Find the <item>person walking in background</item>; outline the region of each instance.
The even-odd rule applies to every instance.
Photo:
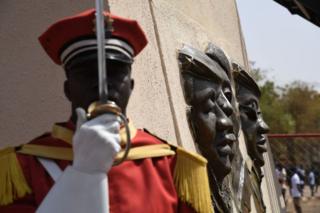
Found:
[[[306,172],[304,168],[303,169],[303,165],[299,165],[301,166],[297,168],[297,172],[299,176],[300,180],[300,188],[301,196],[304,196],[304,189],[306,176]]]
[[[285,193],[286,195],[286,191],[287,185],[286,187],[287,174],[286,170],[281,163],[278,163],[276,166],[276,173],[279,183],[281,187],[281,192],[285,202],[286,202],[286,198]]]
[[[302,213],[301,206],[301,184],[300,186],[301,180],[298,174],[298,172],[296,166],[291,169],[292,175],[290,180],[291,186],[291,188],[290,192],[293,199],[295,209],[297,213]]]
[[[315,196],[314,195],[315,183],[315,175],[314,170],[315,169],[311,168],[308,175],[308,182],[310,189],[311,193],[311,197]]]
[[[319,171],[318,169],[314,169],[315,179],[315,193],[317,193],[320,180],[319,182],[319,180],[320,176]]]

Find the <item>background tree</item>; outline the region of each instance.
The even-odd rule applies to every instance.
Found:
[[[270,127],[270,133],[313,133],[320,132],[320,94],[314,87],[304,82],[298,81],[293,82],[281,87],[271,80],[266,77],[267,71],[257,67],[251,62],[251,73],[260,87],[261,91],[260,106],[265,120]],[[278,161],[280,157],[284,157],[289,160],[293,164],[301,163],[308,168],[314,163],[320,162],[319,154],[320,148],[320,144],[319,139],[302,138],[298,139],[274,139],[270,140],[271,147],[276,161]]]

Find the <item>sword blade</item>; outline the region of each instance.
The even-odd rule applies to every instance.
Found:
[[[98,66],[99,86],[99,94],[100,102],[103,103],[107,103],[108,99],[108,92],[107,75],[107,71],[105,53],[105,22],[103,13],[104,9],[104,1],[102,0],[96,0],[96,35],[97,39],[98,57]]]

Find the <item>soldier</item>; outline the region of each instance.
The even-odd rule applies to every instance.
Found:
[[[233,145],[236,140],[234,125],[232,118],[233,114],[233,108],[231,104],[233,95],[230,81],[225,70],[227,66],[228,60],[225,55],[221,56],[221,52],[216,49],[211,49],[207,52],[208,56],[203,52],[189,46],[185,45],[179,51],[180,70],[185,99],[188,106],[187,115],[190,128],[195,142],[200,151],[208,161],[208,169],[210,186],[212,195],[211,196],[215,212],[232,212],[231,205],[231,196],[227,181],[225,181],[225,177],[230,173],[231,169],[233,154]]]
[[[238,65],[234,63],[235,69],[234,75],[236,84],[236,96],[239,104],[239,108],[242,127],[244,133],[247,150],[247,152],[250,157],[247,161],[248,171],[250,175],[251,183],[251,188],[256,205],[259,212],[265,212],[265,206],[263,200],[260,186],[263,176],[261,168],[264,164],[263,153],[267,151],[266,145],[267,139],[265,134],[268,133],[269,129],[268,125],[263,120],[259,104],[259,99],[261,95],[260,89],[251,76]]]
[[[0,179],[1,186],[0,193],[0,212],[62,212],[196,212],[213,212],[210,200],[209,185],[206,170],[206,160],[201,156],[187,152],[180,148],[172,146],[144,130],[135,129],[130,120],[129,127],[131,135],[132,147],[125,162],[117,166],[112,167],[113,161],[121,156],[121,143],[124,131],[117,115],[110,113],[101,115],[88,120],[85,110],[93,102],[98,101],[97,42],[95,36],[95,9],[90,9],[79,14],[62,19],[51,26],[39,38],[41,44],[51,59],[57,64],[63,66],[67,78],[64,84],[64,91],[66,96],[71,103],[71,113],[70,120],[64,123],[58,123],[54,125],[51,133],[47,133],[20,147],[8,148],[0,151],[1,172]],[[111,37],[106,39],[105,44],[107,67],[107,78],[109,94],[109,99],[117,104],[125,116],[128,102],[135,83],[131,77],[131,67],[134,57],[140,53],[147,43],[146,36],[136,21],[105,13],[108,17],[113,19],[113,29]]]

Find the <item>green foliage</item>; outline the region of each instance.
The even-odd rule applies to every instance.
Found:
[[[261,87],[261,92],[260,105],[263,116],[267,123],[269,124],[271,132],[279,133],[280,132],[284,133],[288,133],[293,131],[295,125],[295,121],[290,113],[287,112],[285,108],[285,104],[282,100],[283,98],[277,91],[275,85],[275,83],[269,80],[267,80]]]
[[[254,67],[254,63],[251,63],[252,66],[251,73],[259,85],[261,90],[260,106],[265,120],[269,124],[272,133],[315,132],[320,130],[320,94],[311,86],[306,83],[297,81],[282,87],[276,86],[276,83],[266,78],[265,71],[259,68]]]
[[[320,93],[317,91],[310,85],[304,82],[298,81],[293,82],[282,87],[277,86],[275,82],[266,77],[266,71],[256,67],[252,62],[251,74],[255,79],[260,87],[261,91],[260,105],[263,116],[266,122],[270,127],[271,133],[313,133],[320,132]],[[306,156],[316,150],[320,150],[320,144],[318,143],[308,146],[313,143],[317,139],[309,139],[301,138],[299,139],[272,139],[271,147],[275,157],[286,155],[288,160],[292,162],[304,162],[308,161],[309,166],[316,159],[305,160]],[[301,147],[298,150],[297,147]]]

